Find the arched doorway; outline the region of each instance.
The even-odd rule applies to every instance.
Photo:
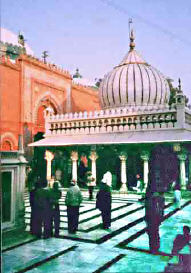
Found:
[[[57,111],[55,106],[51,102],[43,101],[43,102],[39,107],[37,111],[36,128],[36,133],[39,132],[45,132],[45,123],[44,110],[48,107],[52,108],[55,115],[56,113],[57,115]]]
[[[4,142],[3,140],[2,147],[2,151],[11,151],[12,149],[12,145],[10,141],[9,140],[5,140]]]

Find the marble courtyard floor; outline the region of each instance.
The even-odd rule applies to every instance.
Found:
[[[181,208],[177,209],[174,205],[171,200],[166,201],[164,221],[160,227],[161,246],[159,254],[154,255],[149,252],[148,239],[145,229],[146,227],[144,219],[144,202],[132,195],[122,194],[114,194],[112,200],[112,219],[111,230],[105,230],[101,229],[101,219],[100,212],[95,207],[95,200],[89,201],[87,197],[87,192],[83,192],[84,200],[80,209],[79,227],[78,232],[74,235],[68,234],[67,225],[66,208],[64,204],[65,192],[63,191],[62,198],[60,202],[61,212],[61,217],[60,238],[36,239],[28,234],[30,218],[30,208],[27,193],[25,200],[25,221],[27,225],[25,235],[22,240],[22,235],[18,236],[18,240],[12,243],[8,242],[3,248],[2,257],[3,261],[2,266],[2,273],[15,272],[48,272],[55,273],[59,272],[70,273],[77,272],[81,273],[116,272],[163,272],[169,261],[169,255],[171,251],[174,238],[178,233],[182,233],[182,228],[185,224],[190,225],[191,211],[191,203],[189,198],[183,199],[181,204]]]

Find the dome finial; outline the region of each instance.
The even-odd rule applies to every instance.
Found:
[[[130,45],[129,43],[130,47],[130,51],[132,51],[135,47],[134,38],[135,40],[133,29],[131,27],[132,22],[133,24],[131,17],[129,20],[129,33]]]
[[[178,82],[179,83],[178,86],[179,94],[181,91],[181,79],[179,77]]]

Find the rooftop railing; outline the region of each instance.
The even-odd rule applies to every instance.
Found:
[[[141,130],[155,129],[166,128],[173,128],[176,126],[177,118],[177,113],[176,109],[162,109],[154,110],[150,109],[146,111],[129,111],[128,108],[117,108],[115,109],[110,109],[91,112],[68,113],[59,115],[51,115],[46,118],[46,136],[61,135],[88,134],[108,133],[115,132],[119,132]]]

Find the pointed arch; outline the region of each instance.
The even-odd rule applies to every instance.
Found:
[[[1,150],[4,151],[2,150],[6,151],[15,150],[18,146],[18,141],[14,134],[10,132],[4,132],[6,133],[2,134],[1,139]]]
[[[37,124],[38,114],[39,108],[42,106],[44,106],[44,110],[46,107],[46,103],[48,102],[52,107],[55,111],[55,113],[61,114],[62,113],[62,109],[60,105],[59,100],[53,95],[49,92],[47,92],[38,97],[38,98],[35,103],[34,108],[33,123],[36,124]]]

